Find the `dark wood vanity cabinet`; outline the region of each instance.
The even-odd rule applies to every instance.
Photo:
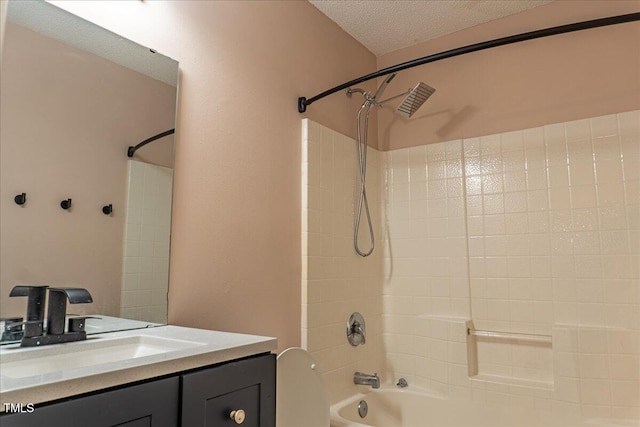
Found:
[[[178,427],[179,383],[179,377],[172,377],[142,384],[130,386],[93,395],[76,398],[36,408],[32,413],[24,413],[4,414],[0,419],[0,427],[146,427]]]
[[[214,427],[237,426],[237,422],[230,416],[233,411],[242,411],[242,417],[237,420],[244,419],[240,425],[244,427],[275,427],[275,381],[276,367],[275,355],[266,355],[258,358],[233,362],[221,366],[182,375],[181,416],[182,426]]]
[[[258,356],[224,363],[141,384],[125,386],[117,389],[36,407],[33,413],[0,414],[0,427],[221,427],[239,425],[229,416],[234,411],[243,411],[244,419],[241,425],[245,427],[275,427],[275,354],[266,354]]]

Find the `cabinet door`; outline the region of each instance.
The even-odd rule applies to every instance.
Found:
[[[231,412],[240,410],[244,411],[245,418],[241,425],[245,427],[275,427],[275,376],[276,370],[275,355],[271,354],[239,361],[188,374],[182,376],[182,427],[230,427],[239,425],[230,416]]]
[[[0,426],[5,427],[139,427],[178,427],[179,380],[178,376],[111,391],[36,408],[33,413],[15,414],[6,414],[0,417]]]

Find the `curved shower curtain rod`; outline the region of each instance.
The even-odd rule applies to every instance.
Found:
[[[524,33],[473,44],[457,48],[401,63],[363,76],[340,85],[319,94],[309,99],[302,97],[298,97],[298,113],[304,113],[307,107],[314,102],[334,93],[348,88],[354,85],[379,77],[421,65],[453,57],[486,49],[520,42],[560,34],[618,24],[636,21],[640,21],[640,13],[627,14],[569,24]]]
[[[128,147],[127,156],[131,158],[139,148],[141,148],[149,143],[150,143],[165,136],[175,133],[175,128],[163,132],[154,136],[151,137],[143,141],[135,146],[130,146]]]

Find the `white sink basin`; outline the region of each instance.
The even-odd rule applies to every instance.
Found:
[[[203,345],[202,343],[159,337],[141,335],[122,338],[108,339],[94,338],[69,345],[55,345],[37,348],[30,351],[18,351],[14,354],[3,354],[0,358],[0,371],[2,376],[12,378],[24,378],[61,371],[130,360],[138,358],[189,349]]]
[[[27,348],[14,344],[0,346],[0,413],[7,403],[26,402],[37,404],[186,371],[272,351],[277,348],[277,340],[272,338],[166,325],[155,327],[106,333],[92,336],[83,341]]]

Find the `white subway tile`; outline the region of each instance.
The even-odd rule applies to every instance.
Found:
[[[309,131],[308,161],[320,162],[325,193],[307,189],[309,203],[322,212],[308,211],[306,238],[310,267],[321,283],[307,282],[306,301],[325,301],[302,310],[312,317],[313,346],[338,348],[324,355],[335,383],[331,387],[346,396],[353,389],[348,372],[337,373],[364,360],[383,357],[383,337],[391,372],[400,372],[430,387],[520,406],[539,406],[568,413],[603,414],[632,413],[628,387],[638,376],[638,263],[631,256],[638,253],[639,238],[630,238],[629,231],[640,228],[640,195],[636,166],[640,166],[638,113],[633,112],[466,140],[404,149],[380,154],[371,149],[371,174],[377,173],[383,185],[378,188],[370,177],[370,202],[376,200],[373,214],[388,234],[378,239],[381,258],[362,260],[353,256],[350,244],[356,175],[350,171],[336,133],[319,132],[332,142],[331,148],[313,149],[313,134]],[[473,317],[478,328],[546,332],[555,324],[593,326],[579,329],[553,329],[553,364],[550,350],[517,346],[482,348],[485,372],[549,382],[555,373],[554,398],[533,395],[535,389],[491,386],[488,395],[466,379],[466,332],[461,326],[461,341],[449,342],[445,331],[456,323],[424,318],[418,323],[414,314]],[[382,309],[379,331],[373,334],[371,346],[353,351],[342,342],[342,325],[362,291],[371,290],[371,281],[379,280],[378,289],[387,297],[370,297],[358,307],[373,317]],[[599,401],[608,392],[609,400]]]

